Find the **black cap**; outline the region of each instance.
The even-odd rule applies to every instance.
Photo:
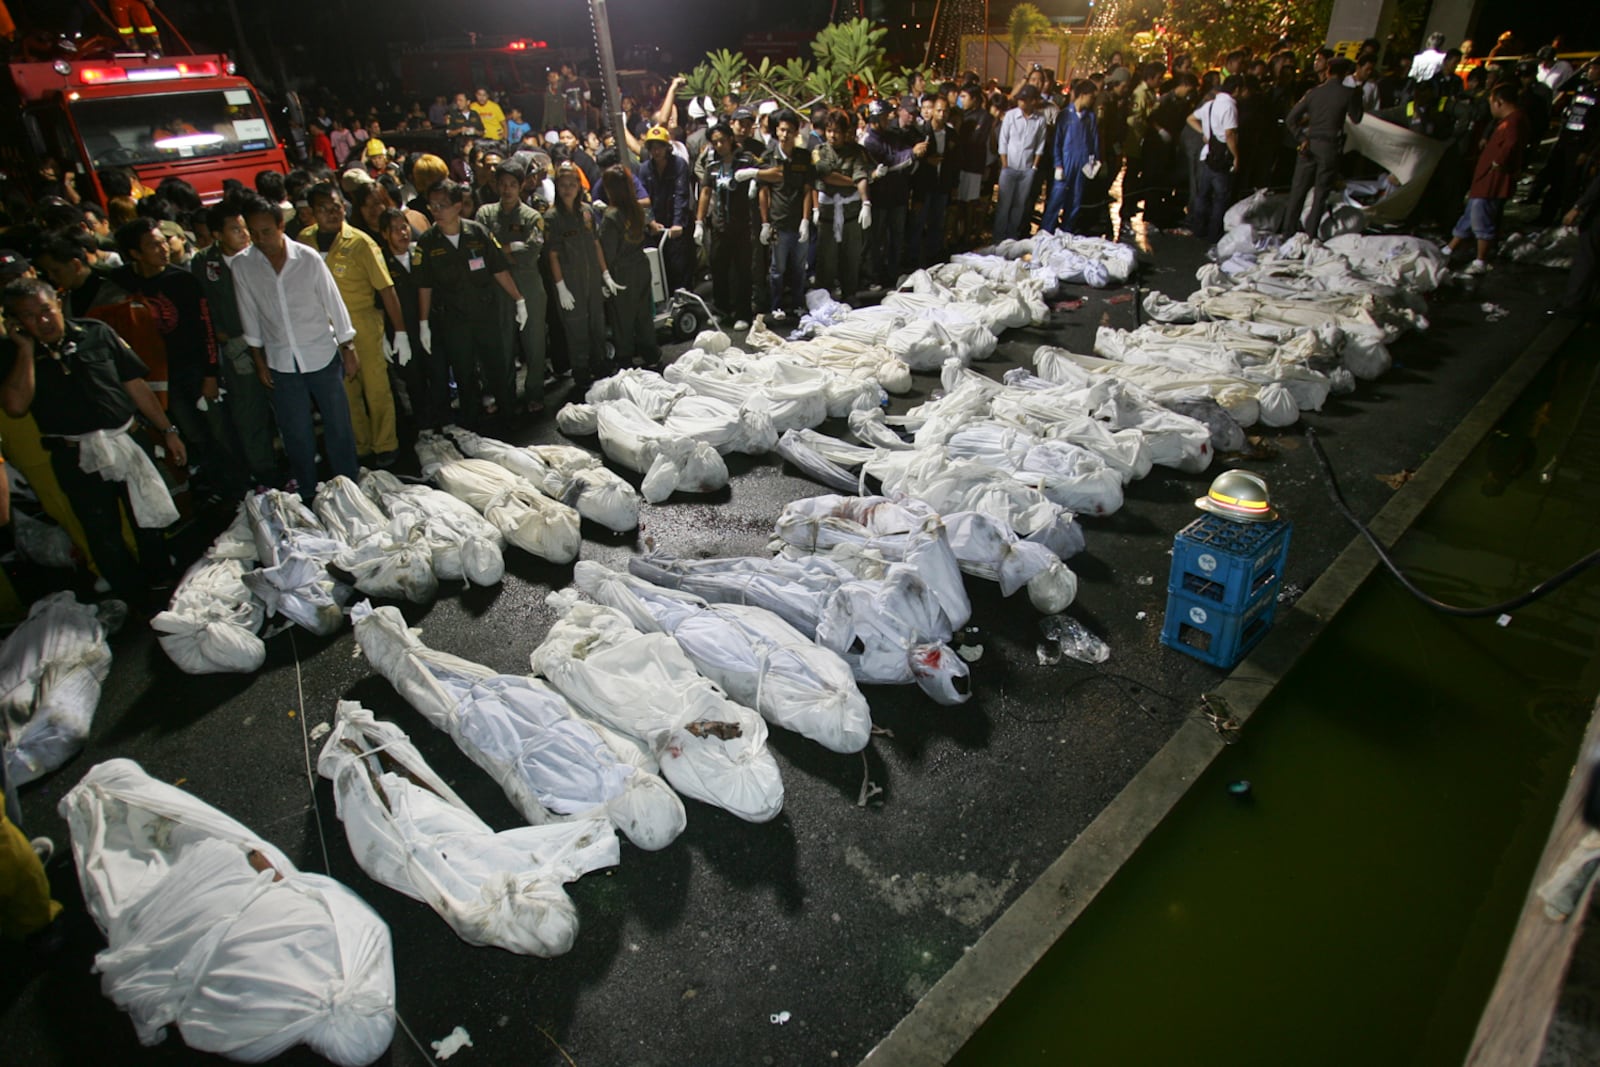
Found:
[[[1017,100],[1036,100],[1040,98],[1040,91],[1035,85],[1027,84],[1020,89],[1017,95]]]
[[[730,117],[731,121],[736,121],[745,120],[754,121],[755,117],[755,113],[749,108],[744,106],[740,106],[733,111]]]
[[[30,260],[17,251],[10,249],[0,249],[0,275],[7,278],[20,276],[32,268]]]

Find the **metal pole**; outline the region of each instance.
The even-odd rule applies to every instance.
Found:
[[[609,26],[606,0],[590,0],[591,16],[597,50],[606,96],[606,111],[610,117],[621,162],[630,167],[636,163],[627,141],[626,130],[626,118],[621,109],[621,98]]]
[[[930,30],[923,63],[925,70],[930,65],[931,51],[938,25],[939,12],[942,0],[935,0],[935,5],[930,25]]]

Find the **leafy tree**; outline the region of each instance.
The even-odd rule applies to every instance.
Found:
[[[1008,30],[1011,46],[1010,54],[1014,65],[1028,40],[1048,36],[1053,30],[1053,25],[1045,14],[1033,3],[1023,2],[1013,8],[1008,21]]]

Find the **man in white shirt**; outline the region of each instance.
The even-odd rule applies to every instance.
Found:
[[[1412,84],[1430,81],[1438,74],[1443,65],[1445,57],[1444,47],[1445,34],[1436,32],[1429,35],[1425,43],[1425,49],[1414,56],[1408,77]]]
[[[1379,110],[1381,106],[1381,97],[1376,74],[1376,56],[1370,53],[1363,53],[1356,61],[1355,71],[1344,79],[1344,83],[1347,87],[1360,89],[1363,112],[1368,113]]]
[[[1243,83],[1242,76],[1234,75],[1226,79],[1214,97],[1187,118],[1187,123],[1201,134],[1200,166],[1196,169],[1197,183],[1192,193],[1191,212],[1194,234],[1210,243],[1219,240],[1222,234],[1224,214],[1231,203],[1234,179],[1239,167],[1238,110],[1234,95]]]
[[[1558,93],[1574,73],[1574,67],[1568,62],[1559,58],[1554,48],[1550,46],[1544,46],[1536,52],[1539,62],[1537,76],[1538,82],[1546,86],[1554,94]]]
[[[355,479],[359,473],[353,427],[343,381],[355,378],[359,366],[353,342],[357,334],[329,270],[316,250],[286,238],[282,214],[275,205],[261,198],[247,198],[241,209],[255,247],[232,262],[242,329],[262,384],[271,391],[273,409],[297,491],[309,505],[317,484],[313,403],[323,419],[324,449],[333,473]]]
[[[1033,175],[1044,147],[1046,128],[1045,116],[1038,110],[1041,93],[1036,86],[1029,84],[1022,87],[1017,96],[1018,107],[1006,112],[1001,123],[997,147],[1001,168],[998,185],[999,195],[992,237],[996,242],[1020,236],[1030,208],[1029,195]]]

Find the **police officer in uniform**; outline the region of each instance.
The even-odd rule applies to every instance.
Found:
[[[529,322],[527,304],[510,273],[511,265],[496,238],[482,224],[462,217],[467,186],[446,179],[431,189],[427,197],[434,224],[417,242],[414,254],[417,274],[420,335],[424,347],[445,360],[456,378],[460,405],[458,420],[462,426],[475,427],[484,415],[497,416],[501,404],[509,411],[515,397],[508,337],[503,334],[498,290],[514,301],[514,320],[519,331]]]
[[[526,367],[526,377],[521,401],[529,414],[542,413],[547,350],[546,294],[539,263],[544,243],[544,219],[542,213],[521,200],[524,173],[516,163],[508,161],[497,166],[495,178],[498,201],[480,206],[475,220],[488,228],[506,252],[517,289],[530,304],[527,324],[515,332]],[[509,318],[505,325],[509,332]]]

